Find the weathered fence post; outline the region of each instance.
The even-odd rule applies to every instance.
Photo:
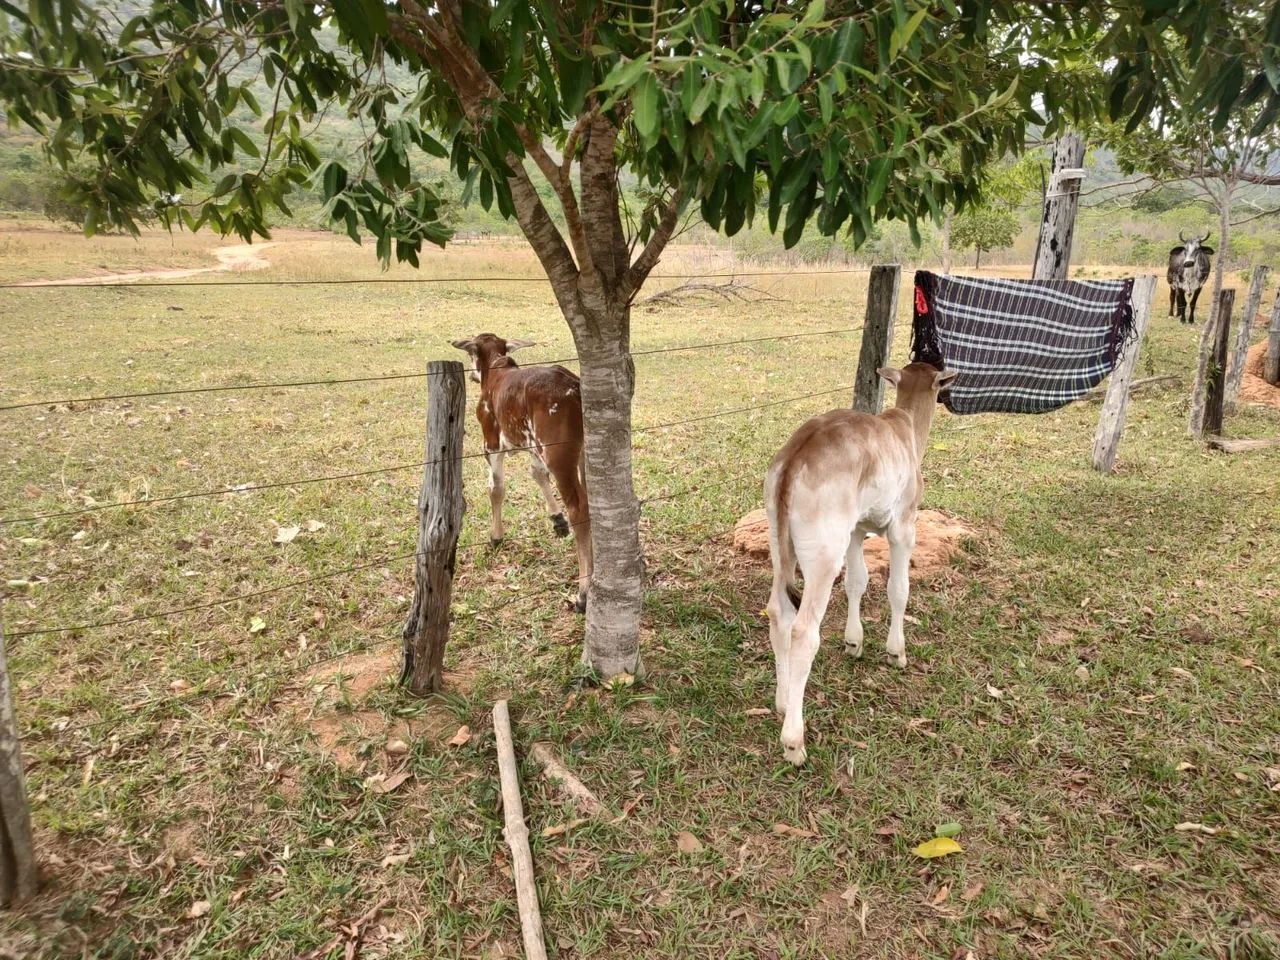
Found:
[[[1280,289],[1278,289],[1270,320],[1267,352],[1264,361],[1264,380],[1273,385],[1280,385]]]
[[[1151,311],[1157,280],[1156,276],[1145,276],[1134,279],[1132,294],[1132,305],[1134,317],[1134,337],[1125,347],[1111,374],[1094,440],[1093,451],[1093,465],[1096,470],[1106,473],[1113,472],[1125,424],[1130,388]]]
[[[403,633],[403,658],[401,680],[415,694],[421,696],[442,690],[444,652],[448,637],[453,576],[464,511],[462,468],[466,389],[462,363],[455,361],[433,361],[428,364],[428,399],[423,480],[418,500],[419,530],[415,560],[415,590],[413,602]]]
[[[8,673],[3,630],[0,624],[0,906],[6,907],[32,896],[37,888],[37,872],[19,736],[13,704],[12,688]]]
[[[1212,350],[1206,382],[1203,419],[1200,433],[1215,436],[1221,435],[1223,425],[1225,394],[1226,368],[1228,359],[1231,312],[1233,308],[1235,291],[1231,289],[1223,289],[1220,294],[1216,312],[1218,317],[1214,332]]]
[[[1055,140],[1051,176],[1044,200],[1042,219],[1032,276],[1036,280],[1065,280],[1068,275],[1080,187],[1083,176],[1085,141],[1079,133],[1069,132]]]
[[[852,405],[853,409],[874,414],[881,413],[885,392],[885,383],[876,370],[887,365],[892,344],[901,272],[900,264],[872,265],[868,285],[868,296]]]
[[[1267,275],[1269,268],[1263,264],[1254,268],[1252,277],[1228,370],[1225,391],[1225,410],[1229,413],[1234,411],[1239,392],[1242,385],[1254,320],[1260,305]]]

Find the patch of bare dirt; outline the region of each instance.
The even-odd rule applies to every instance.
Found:
[[[1274,386],[1266,382],[1262,377],[1267,347],[1265,340],[1255,345],[1249,350],[1239,395],[1239,402],[1268,406],[1274,409],[1280,410],[1280,386]]]
[[[78,285],[94,285],[106,283],[123,283],[141,280],[164,280],[181,279],[216,272],[247,272],[269,268],[271,264],[260,252],[278,244],[269,242],[254,245],[242,244],[219,247],[212,251],[218,262],[216,266],[197,268],[158,269],[120,273],[109,273],[81,277],[25,281],[18,286],[41,286],[73,284]]]
[[[963,521],[937,510],[923,510],[918,514],[916,530],[917,542],[911,560],[912,578],[926,579],[949,568],[953,557],[963,552],[961,545],[964,539],[976,535],[976,530]],[[764,509],[758,509],[749,513],[739,520],[734,531],[734,548],[754,559],[768,560],[769,555],[768,522]],[[864,543],[864,556],[870,576],[887,579],[889,562],[888,542],[882,537],[874,535]]]
[[[388,759],[382,749],[388,741],[399,739],[411,747],[415,740],[429,738],[442,746],[458,730],[458,720],[443,704],[428,700],[420,714],[409,717],[390,717],[380,705],[369,703],[379,690],[394,684],[399,672],[398,652],[389,651],[357,654],[319,667],[306,675],[304,697],[292,709],[293,718],[313,734],[317,747],[343,770],[355,770],[365,765],[360,748],[374,744],[373,758]],[[471,687],[472,678],[464,672],[446,672],[445,681],[447,689],[465,691]]]

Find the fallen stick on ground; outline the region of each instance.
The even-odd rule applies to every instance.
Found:
[[[1182,379],[1176,375],[1163,375],[1135,380],[1130,385],[1130,393],[1142,387],[1162,383],[1177,382]],[[1090,400],[1102,398],[1108,389],[1105,384],[1094,388],[1087,393],[1084,398]]]
[[[525,952],[527,960],[546,960],[545,944],[533,870],[533,864],[521,798],[518,770],[515,758],[507,700],[499,700],[493,707],[493,719],[498,758],[505,822],[504,834],[510,850]]]
[[[558,760],[550,744],[543,742],[536,742],[531,746],[530,755],[543,769],[544,777],[559,785],[564,792],[574,800],[580,812],[588,816],[598,816],[607,812],[605,807],[583,783]]]
[[[1237,453],[1263,449],[1280,448],[1280,438],[1262,439],[1243,439],[1233,440],[1218,436],[1212,436],[1207,439],[1210,447],[1226,453]]]

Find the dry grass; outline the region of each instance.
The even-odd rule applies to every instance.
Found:
[[[423,704],[392,685],[399,627],[411,589],[409,562],[376,565],[246,601],[114,628],[23,637],[9,643],[47,885],[41,899],[0,926],[0,943],[23,957],[289,957],[326,943],[382,899],[389,904],[366,928],[361,957],[514,957],[519,941],[502,835],[487,710],[497,696],[512,695],[518,745],[546,739],[605,803],[630,815],[543,840],[539,831],[575,815],[529,768],[525,786],[549,944],[557,957],[1159,957],[1273,957],[1277,948],[1280,711],[1276,711],[1280,455],[1218,456],[1184,439],[1185,389],[1136,396],[1116,477],[1088,470],[1096,403],[1034,418],[940,416],[927,462],[928,501],[977,529],[957,567],[913,592],[908,671],[846,660],[833,643],[820,653],[811,684],[810,765],[798,774],[780,762],[776,721],[747,713],[772,701],[763,568],[734,554],[723,531],[758,502],[763,465],[800,418],[843,401],[857,357],[857,334],[638,358],[637,426],[838,387],[835,395],[635,436],[639,493],[699,492],[645,507],[647,684],[610,693],[577,682],[581,621],[565,611],[575,565],[570,546],[552,537],[533,482],[509,473],[511,541],[487,548],[481,461],[466,461],[468,504],[446,696]],[[0,403],[183,386],[419,371],[455,337],[486,329],[541,341],[531,360],[574,353],[544,282],[496,283],[495,276],[537,272],[521,245],[472,245],[426,256],[421,276],[483,278],[451,284],[8,291]],[[3,527],[5,629],[121,618],[261,590],[413,550],[414,469],[354,479]],[[4,517],[121,499],[408,464],[420,458],[424,384],[416,380],[32,408],[0,415]],[[752,281],[787,302],[637,310],[635,349],[859,325],[866,277],[792,271]],[[35,252],[3,260],[9,277],[210,262],[206,238],[148,238],[138,247],[0,230],[0,242]],[[370,253],[329,237],[290,235],[255,279],[379,276]],[[1155,317],[1146,370],[1189,375],[1195,331]],[[925,865],[909,849],[950,819],[962,822],[965,855]],[[670,274],[731,268],[724,250],[676,250],[659,269]],[[1274,435],[1280,414],[1251,406],[1228,422],[1233,436]],[[270,543],[277,523],[324,522],[283,548]],[[883,629],[880,594],[872,588],[868,643]],[[705,850],[679,854],[677,832],[694,832]],[[387,737],[410,741],[406,757],[386,756]],[[824,633],[838,637],[844,610],[835,603]],[[446,745],[463,722],[475,732],[465,746]],[[401,770],[412,777],[386,794],[376,787]],[[775,833],[777,822],[812,830],[814,838]],[[905,352],[907,297],[895,352]],[[1177,831],[1188,820],[1219,832]]]

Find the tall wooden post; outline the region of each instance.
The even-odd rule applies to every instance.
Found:
[[[1134,279],[1131,302],[1134,314],[1134,337],[1126,346],[1111,373],[1093,446],[1093,467],[1100,472],[1109,473],[1114,470],[1119,445],[1124,431],[1130,387],[1150,315],[1157,282],[1156,276],[1144,276]]]
[[[1201,432],[1213,436],[1218,436],[1222,433],[1225,399],[1226,369],[1228,358],[1230,326],[1235,290],[1225,288],[1220,294],[1216,312],[1217,318],[1211,358],[1207,374],[1203,417]]]
[[[428,401],[423,480],[418,501],[419,531],[415,561],[415,595],[404,633],[401,681],[415,694],[421,696],[440,691],[443,684],[443,656],[448,637],[451,597],[457,547],[463,521],[462,460],[466,390],[462,363],[455,361],[433,361],[428,364]]]
[[[37,887],[37,873],[30,817],[25,788],[24,769],[8,671],[3,629],[0,624],[0,906],[8,907],[33,895]]]
[[[1230,308],[1234,301],[1234,290],[1224,290],[1220,292],[1218,301],[1212,305],[1209,319],[1201,330],[1196,373],[1188,416],[1188,435],[1198,439],[1204,432],[1206,407],[1208,399],[1209,383],[1216,355],[1216,345],[1222,333],[1221,326],[1224,315],[1220,312],[1224,305]]]
[[[1264,265],[1257,265],[1254,269],[1241,320],[1237,332],[1228,370],[1225,392],[1225,408],[1228,413],[1234,412],[1235,407],[1243,379],[1254,321],[1260,306],[1266,279],[1269,268]]]
[[[1065,280],[1068,274],[1085,152],[1085,141],[1079,133],[1068,132],[1054,142],[1052,172],[1045,196],[1041,225],[1032,277],[1038,280]]]
[[[1264,363],[1264,380],[1273,385],[1280,385],[1280,290],[1278,290],[1276,300],[1273,306],[1269,328],[1268,345]]]
[[[894,322],[896,317],[901,268],[899,264],[873,265],[869,278],[866,311],[852,405],[853,409],[874,414],[879,414],[884,406],[885,382],[876,371],[887,365],[892,346]]]

